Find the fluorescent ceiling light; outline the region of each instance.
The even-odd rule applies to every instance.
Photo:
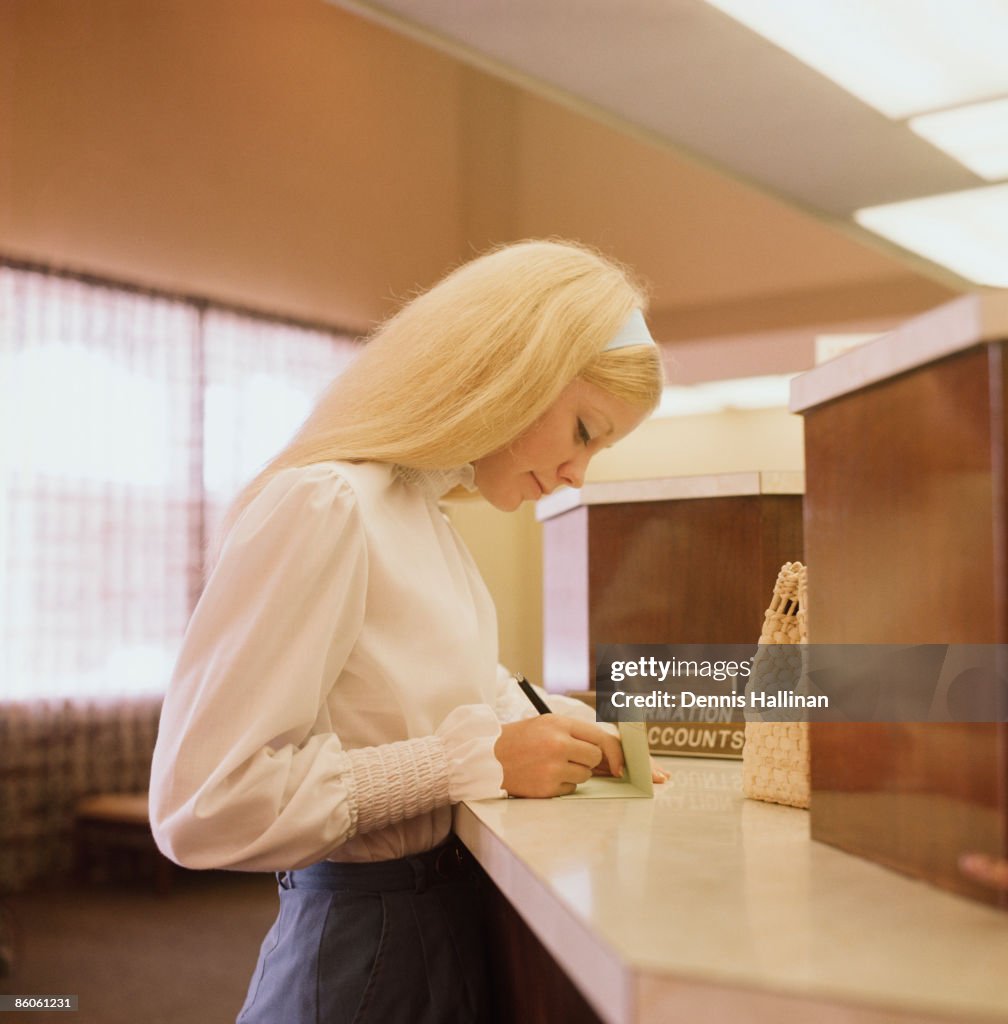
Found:
[[[1008,177],[1008,96],[997,100],[919,116],[910,120],[909,125],[913,131],[985,179],[993,181]]]
[[[789,400],[790,382],[794,374],[723,380],[687,386],[667,386],[664,390],[660,404],[653,414],[653,418],[664,418],[717,413],[730,410],[750,410],[781,407],[786,408]]]
[[[706,0],[711,4],[787,51],[885,115],[897,119],[932,110],[1008,94],[1008,5],[1002,0]]]
[[[859,224],[975,283],[997,287],[1008,287],[1008,184],[1001,184],[858,210],[854,216]]]

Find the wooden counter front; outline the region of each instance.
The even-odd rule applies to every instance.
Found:
[[[598,644],[756,643],[781,563],[802,559],[802,473],[759,473],[755,472],[587,485],[578,491],[561,492],[539,502],[536,515],[544,524],[544,675],[547,688],[553,691],[583,690],[594,687],[593,651]]]
[[[794,380],[792,406],[805,417],[806,459],[805,541],[809,571],[809,635],[812,643],[1008,643],[1008,509],[1006,505],[1006,431],[1008,298],[994,294],[960,299],[871,344]],[[960,852],[975,850],[1002,856],[1008,855],[1008,735],[1003,724],[984,723],[812,725],[812,836],[963,893],[995,903],[999,897],[964,880],[955,865]]]

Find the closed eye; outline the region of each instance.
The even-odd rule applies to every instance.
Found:
[[[583,421],[579,417],[577,421],[578,435],[580,442],[586,446],[590,443],[592,439]]]

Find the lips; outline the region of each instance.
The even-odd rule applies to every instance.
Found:
[[[535,482],[537,486],[539,493],[536,497],[540,497],[546,493],[546,491],[539,479],[534,472],[529,472]]]

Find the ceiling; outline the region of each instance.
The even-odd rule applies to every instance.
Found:
[[[854,209],[985,184],[982,179],[914,134],[906,125],[890,120],[815,71],[701,0],[354,0],[337,0],[338,4],[491,73],[675,149],[879,245],[884,245],[848,220]],[[906,261],[954,288],[966,284],[947,271],[902,253]]]

